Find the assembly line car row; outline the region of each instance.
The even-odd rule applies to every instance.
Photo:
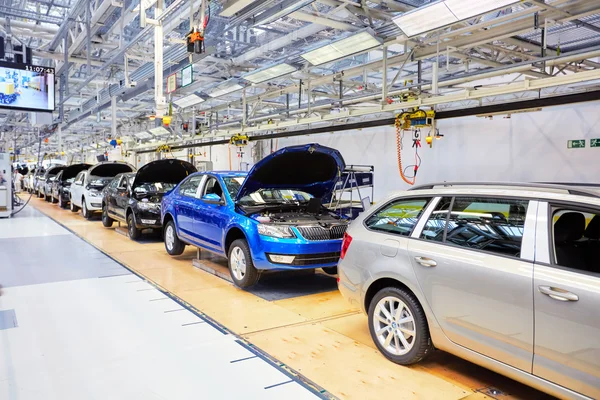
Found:
[[[385,357],[401,366],[419,362],[439,348],[560,398],[600,399],[600,192],[596,188],[546,184],[433,184],[389,195],[352,220],[326,207],[335,186],[347,165],[338,150],[314,144],[282,148],[255,164],[249,172],[198,172],[190,162],[174,159],[156,160],[136,169],[127,163],[114,161],[86,164],[48,166],[36,179],[25,179],[26,189],[41,196],[90,218],[94,212],[101,212],[103,225],[110,228],[116,220],[126,224],[129,237],[136,241],[147,228],[161,233],[168,255],[181,255],[187,244],[226,257],[231,278],[237,287],[248,288],[256,284],[264,271],[316,270],[338,276],[338,287],[344,298],[368,315],[369,330],[374,343]]]

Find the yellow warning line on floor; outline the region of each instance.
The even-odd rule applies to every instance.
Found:
[[[197,251],[189,246],[180,257],[171,257],[165,251],[162,242],[136,243],[115,232],[114,228],[104,228],[99,220],[86,221],[80,215],[33,198],[31,204],[40,211],[65,226],[94,246],[161,288],[182,300],[228,329],[323,387],[336,396],[345,399],[367,399],[382,398],[405,399],[482,399],[482,389],[493,387],[503,392],[502,399],[540,399],[545,397],[538,392],[480,367],[442,352],[438,352],[421,364],[411,367],[398,366],[385,359],[376,349],[369,335],[366,317],[345,301],[337,291],[309,295],[270,302],[233,286],[231,283],[192,266]]]

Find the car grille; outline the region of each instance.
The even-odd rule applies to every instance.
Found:
[[[300,234],[306,239],[312,241],[317,241],[338,239],[342,238],[347,228],[347,225],[334,225],[329,227],[315,226],[301,226],[297,227]]]
[[[321,264],[337,263],[339,260],[340,252],[333,252],[329,253],[307,254],[297,255],[291,265],[300,266],[314,265]]]

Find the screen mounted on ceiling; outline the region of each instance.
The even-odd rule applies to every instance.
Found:
[[[0,109],[6,109],[30,111],[45,112],[52,112],[55,108],[55,72],[53,68],[24,64],[20,64],[4,62],[0,62]]]

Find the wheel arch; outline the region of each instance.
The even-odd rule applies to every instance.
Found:
[[[227,232],[225,236],[224,245],[224,249],[223,249],[226,255],[228,255],[230,246],[235,240],[240,239],[244,239],[248,241],[247,237],[243,230],[240,227],[236,226],[232,226]]]

